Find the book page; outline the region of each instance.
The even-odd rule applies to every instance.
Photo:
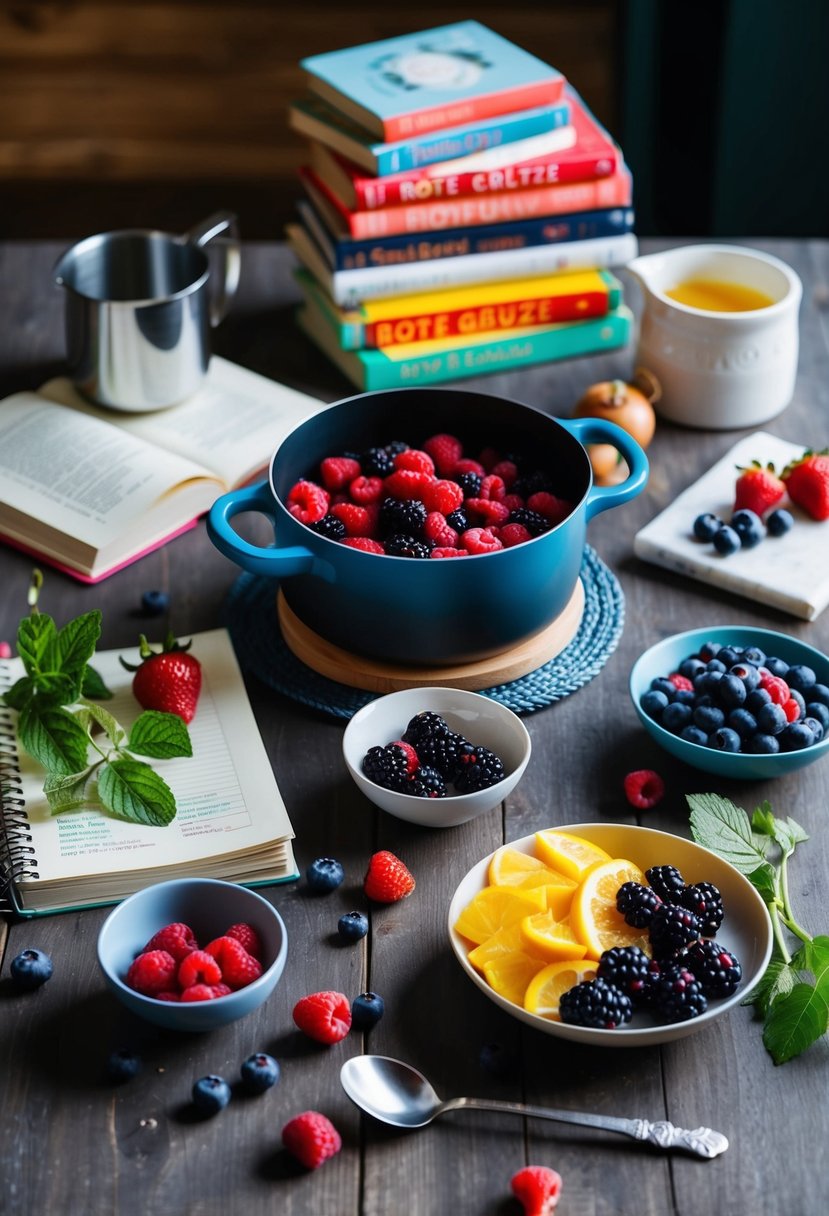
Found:
[[[102,810],[84,810],[52,816],[42,791],[44,771],[22,751],[20,757],[24,795],[39,879],[24,879],[18,884],[23,897],[40,883],[174,865],[185,873],[189,862],[251,850],[266,842],[293,838],[293,831],[256,724],[227,631],[220,629],[194,635],[191,652],[202,663],[203,683],[195,717],[189,726],[194,756],[164,761],[149,761],[174,791],[178,814],[168,826],[154,827],[122,821]],[[142,710],[131,693],[132,674],[119,665],[120,653],[130,663],[138,662],[138,648],[97,652],[92,663],[115,696],[102,704],[127,731]],[[12,680],[22,674],[22,662],[16,659],[7,664]],[[79,897],[84,883],[78,882]]]
[[[102,409],[86,402],[65,378],[48,381],[40,390],[42,395],[104,420],[124,431],[166,450],[198,462],[211,470],[230,488],[239,485],[267,466],[274,451],[286,434],[308,415],[324,407],[326,403],[213,355],[205,383],[194,396],[167,410],[137,414]]]

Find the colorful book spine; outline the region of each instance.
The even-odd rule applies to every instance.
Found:
[[[570,212],[631,206],[632,198],[632,179],[626,166],[610,176],[593,181],[549,186],[481,196],[411,204],[372,211],[349,211],[309,168],[300,169],[300,178],[312,200],[334,209],[348,234],[359,240],[405,233],[412,234],[485,224],[492,224],[542,216],[565,214]]]
[[[601,318],[568,323],[539,330],[515,330],[508,337],[497,339],[485,334],[459,343],[454,339],[396,347],[389,350],[346,351],[339,345],[336,329],[325,315],[312,305],[306,304],[297,311],[297,321],[300,327],[358,388],[365,391],[437,383],[508,370],[582,355],[608,351],[624,346],[630,339],[633,316],[625,305]]]

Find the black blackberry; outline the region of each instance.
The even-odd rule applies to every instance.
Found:
[[[654,911],[661,902],[659,898],[651,888],[635,882],[630,881],[622,884],[617,893],[616,902],[617,909],[624,918],[627,924],[639,928],[646,928],[650,926]]]
[[[553,485],[552,474],[537,469],[521,473],[511,487],[511,492],[517,494],[525,499],[529,498],[532,494],[551,489]]]
[[[408,783],[408,759],[403,749],[392,743],[384,747],[374,746],[368,750],[362,761],[362,771],[368,779],[385,788],[404,792]]]
[[[407,792],[418,797],[441,798],[447,796],[447,787],[442,775],[436,768],[420,765],[410,783]]]
[[[378,518],[378,525],[381,537],[389,537],[401,533],[417,539],[421,537],[427,514],[424,504],[418,500],[403,500],[387,497],[382,502]]]
[[[489,749],[463,741],[458,750],[458,762],[454,777],[454,783],[461,794],[469,793],[492,786],[503,779],[505,775],[504,765],[500,758]]]
[[[633,1009],[630,997],[604,980],[598,979],[591,981],[584,981],[561,995],[559,1010],[561,1019],[565,1023],[588,1027],[613,1030],[631,1020]]]
[[[393,440],[383,446],[385,450],[393,459],[395,455],[397,455],[410,449],[410,445],[404,441],[400,440]]]
[[[465,498],[475,498],[479,497],[482,483],[482,477],[476,473],[470,472],[460,474],[457,478],[457,481],[463,491]]]
[[[460,533],[464,532],[471,526],[467,515],[463,508],[459,507],[446,516],[447,523],[453,528]]]
[[[450,732],[450,728],[444,718],[434,711],[425,710],[419,712],[411,718],[404,733],[401,737],[402,741],[415,745],[422,739],[439,733],[444,734]]]
[[[667,1023],[681,1022],[698,1016],[707,1010],[707,1000],[699,982],[691,971],[683,964],[677,963],[664,967],[652,990],[651,1006],[656,1017],[661,1021]]]
[[[330,539],[338,541],[344,539],[346,533],[346,529],[344,523],[334,515],[327,514],[310,526],[314,531]]]
[[[742,979],[742,967],[736,957],[714,940],[693,942],[682,956],[681,962],[685,964],[699,982],[706,997],[713,999],[723,998],[732,995],[737,989]]]
[[[362,474],[366,477],[370,476],[387,477],[394,469],[393,456],[387,452],[385,448],[373,447],[365,451],[359,458]]]
[[[638,947],[631,947],[614,947],[603,952],[598,964],[597,977],[624,992],[629,996],[635,1006],[647,1003],[650,987],[650,958]]]
[[[714,937],[722,924],[724,913],[723,901],[719,889],[711,882],[701,882],[687,886],[680,896],[680,904],[696,915],[700,923],[700,934],[705,937]]]
[[[662,960],[669,959],[699,937],[700,925],[696,916],[686,908],[676,904],[662,903],[654,911],[649,932],[650,941],[656,958]]]
[[[651,887],[664,903],[677,903],[679,895],[684,891],[686,884],[680,872],[676,867],[669,865],[653,866],[645,872]]]
[[[397,533],[388,537],[383,543],[385,554],[391,556],[422,559],[429,558],[430,548],[427,544],[410,536],[401,533]]]
[[[468,742],[460,735],[448,729],[443,732],[437,731],[426,736],[421,736],[414,746],[421,764],[427,767],[436,769],[447,782],[455,777],[458,766],[461,746]]]
[[[525,507],[519,507],[511,510],[507,523],[519,523],[526,528],[532,536],[538,536],[550,529],[550,522],[540,513]]]

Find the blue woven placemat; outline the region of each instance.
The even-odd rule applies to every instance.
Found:
[[[272,688],[294,700],[339,718],[348,718],[380,694],[353,688],[322,676],[297,659],[282,638],[276,608],[277,580],[244,573],[233,584],[225,606],[225,619],[240,665]],[[585,595],[583,617],[575,636],[561,653],[537,669],[513,681],[481,690],[481,694],[500,702],[517,713],[529,713],[547,707],[579,689],[597,675],[618,644],[624,624],[624,596],[617,579],[590,546],[586,546],[580,573]]]

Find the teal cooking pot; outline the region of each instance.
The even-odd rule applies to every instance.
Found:
[[[640,494],[647,481],[648,461],[640,446],[618,425],[599,419],[558,420],[525,404],[478,392],[436,388],[405,388],[357,395],[334,404],[309,417],[286,436],[272,457],[268,481],[225,494],[212,505],[206,525],[216,548],[246,570],[278,580],[288,605],[305,625],[337,646],[381,660],[421,665],[466,663],[504,651],[543,629],[561,613],[572,596],[581,567],[587,524],[593,516]],[[529,466],[550,471],[556,494],[575,504],[572,513],[553,529],[525,543],[489,554],[433,560],[369,554],[320,535],[293,517],[284,504],[291,487],[300,479],[317,480],[320,462],[327,456],[359,452],[400,439],[415,447],[439,431],[457,435],[468,454],[491,446],[504,453],[526,453]],[[613,444],[629,465],[629,477],[613,487],[596,487],[584,443]],[[260,547],[245,540],[231,527],[232,518],[248,511],[266,515],[274,528],[274,547]]]

